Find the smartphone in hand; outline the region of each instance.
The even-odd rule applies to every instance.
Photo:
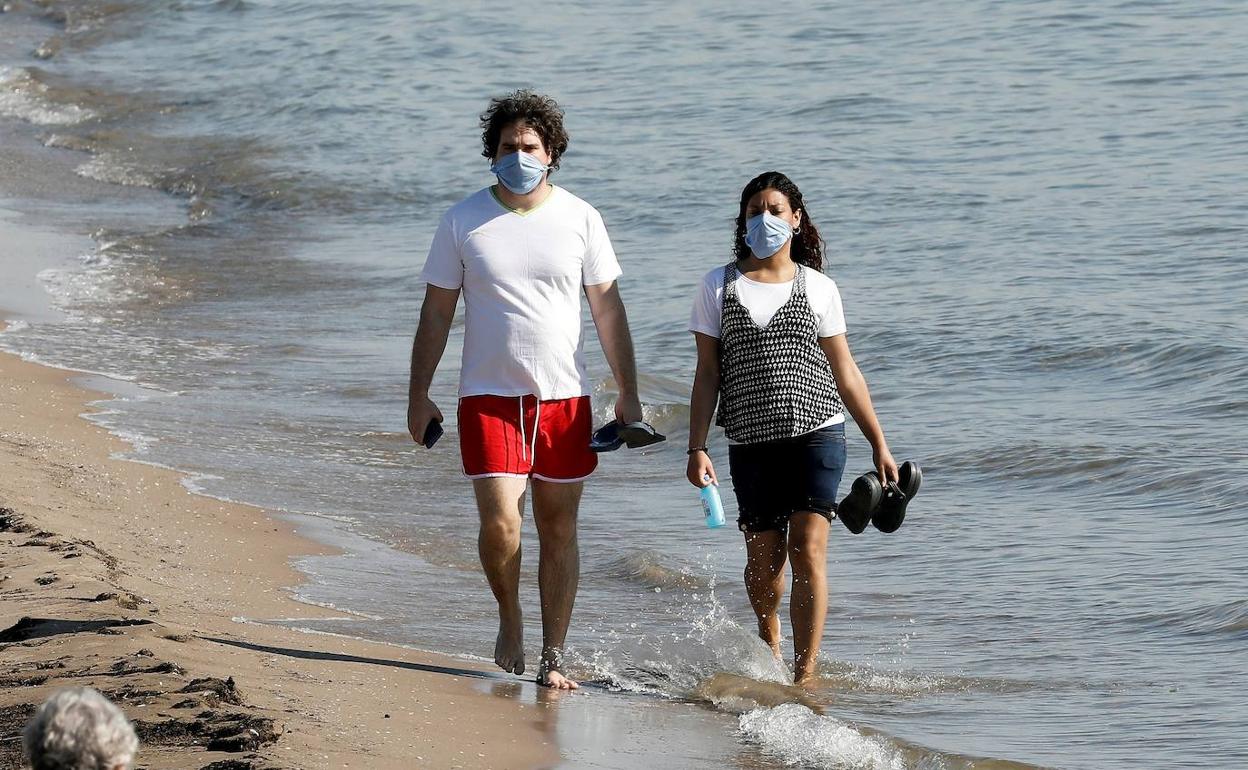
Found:
[[[440,439],[444,432],[440,422],[436,420],[431,420],[428,425],[423,436],[422,443],[427,449],[433,447],[436,442]]]

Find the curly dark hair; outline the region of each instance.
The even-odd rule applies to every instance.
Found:
[[[802,214],[799,230],[793,237],[790,255],[794,262],[823,271],[823,241],[804,203],[802,194],[795,184],[783,173],[776,171],[768,171],[757,176],[746,185],[742,192],[735,230],[734,255],[737,260],[745,259],[752,253],[745,240],[746,226],[746,210],[750,199],[761,190],[774,189],[786,196],[792,209]]]
[[[551,157],[550,170],[558,169],[561,155],[567,150],[569,137],[563,126],[563,111],[553,98],[522,88],[502,97],[493,98],[487,109],[480,117],[483,146],[482,156],[493,160],[497,151],[502,130],[518,120],[531,128],[539,135]]]

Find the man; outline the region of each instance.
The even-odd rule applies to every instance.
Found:
[[[591,386],[583,363],[580,294],[585,293],[600,341],[620,392],[614,411],[621,426],[641,421],[633,349],[625,311],[615,282],[621,271],[599,212],[549,179],[569,144],[559,106],[550,98],[523,89],[493,101],[481,117],[483,151],[499,181],[451,207],[438,225],[422,276],[428,286],[413,346],[408,414],[408,429],[419,444],[443,415],[427,394],[432,376],[443,353],[460,292],[466,307],[458,418],[464,472],[472,481],[480,519],[479,556],[500,611],[494,661],[506,671],[521,674],[525,671],[522,617],[518,594],[521,559],[520,528],[526,488],[531,487],[534,519],[540,543],[539,575],[543,636],[538,683],[563,690],[579,687],[562,672],[563,648],[579,580],[577,513],[584,482],[598,462],[589,445],[592,431]]]
[[[138,740],[133,728],[120,709],[95,690],[88,688],[71,688],[58,691],[42,705],[24,729],[23,748],[33,770],[127,770],[132,767],[138,748]]]

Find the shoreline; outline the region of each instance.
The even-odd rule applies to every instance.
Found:
[[[255,507],[196,495],[183,487],[178,471],[117,458],[125,443],[82,417],[96,394],[72,382],[75,373],[24,361],[14,354],[0,352],[0,459],[10,471],[0,478],[0,538],[2,556],[0,638],[7,659],[0,677],[0,732],[17,734],[34,707],[60,686],[87,685],[108,693],[140,728],[140,766],[155,768],[208,767],[212,762],[243,759],[232,767],[550,767],[560,761],[538,687],[459,659],[384,644],[239,620],[245,618],[313,619],[342,614],[296,601],[286,590],[304,580],[289,560],[330,549],[298,533],[296,525]],[[6,761],[19,742],[7,741],[0,762]]]

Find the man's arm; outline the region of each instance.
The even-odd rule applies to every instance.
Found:
[[[447,289],[428,284],[421,310],[419,325],[412,346],[408,412],[408,429],[416,443],[422,443],[425,431],[431,421],[441,422],[444,416],[427,394],[435,371],[445,349],[460,292],[458,289]]]
[[[616,418],[622,423],[641,421],[643,417],[637,389],[635,355],[625,309],[616,281],[588,286],[584,287],[599,339],[619,390],[619,397],[615,407]]]

